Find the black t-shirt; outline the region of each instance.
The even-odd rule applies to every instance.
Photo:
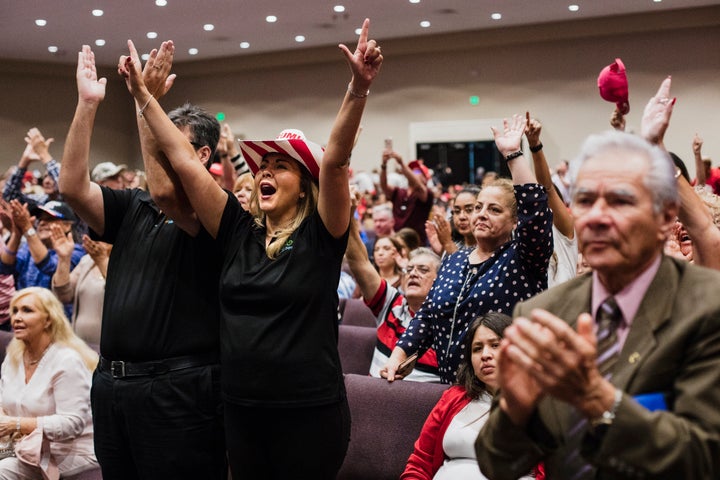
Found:
[[[344,387],[337,346],[337,291],[342,259],[347,243],[347,233],[339,239],[333,238],[324,226],[317,212],[305,219],[291,236],[275,260],[268,259],[265,250],[265,230],[254,225],[252,216],[243,210],[234,195],[229,194],[217,237],[218,247],[223,257],[220,285],[222,373],[222,380],[225,399],[232,403],[249,406],[298,407],[335,403],[344,396]]]
[[[203,228],[196,237],[191,237],[160,211],[147,193],[141,190],[115,190],[102,187],[106,229],[100,240],[113,244],[109,261],[104,303],[100,346],[103,357],[111,360],[142,361],[215,352],[219,350],[219,317],[218,292],[219,260],[213,240]]]

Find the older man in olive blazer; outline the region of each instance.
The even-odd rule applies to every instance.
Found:
[[[673,169],[666,153],[629,134],[614,132],[588,138],[576,163],[572,205],[582,252],[594,272],[570,281],[516,306],[514,324],[507,329],[498,360],[501,392],[475,445],[482,472],[491,479],[518,478],[542,462],[549,479],[635,478],[708,479],[720,476],[720,273],[662,256],[662,245],[677,215],[678,201]],[[619,307],[618,326],[611,337],[620,352],[612,355],[596,341],[596,315],[610,296]],[[612,356],[611,366],[606,372],[598,365],[597,356]]]

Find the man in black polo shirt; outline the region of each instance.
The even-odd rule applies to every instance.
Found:
[[[219,320],[217,292],[219,266],[210,237],[193,216],[179,183],[175,184],[162,167],[163,156],[144,123],[140,108],[138,122],[148,184],[153,196],[139,189],[115,190],[90,182],[88,172],[88,155],[94,117],[105,92],[105,80],[97,78],[92,51],[85,45],[77,63],[78,105],[67,139],[60,177],[60,188],[67,201],[88,224],[96,237],[114,245],[109,261],[100,345],[101,359],[93,378],[92,399],[96,454],[101,466],[104,479],[227,478],[219,375]],[[200,160],[206,162],[211,156],[219,138],[219,123],[198,108],[187,105],[171,113],[171,117],[196,147]],[[157,54],[151,57],[144,70],[145,81],[154,87],[156,98],[165,93],[173,81],[168,77],[172,56],[171,45],[164,43]]]

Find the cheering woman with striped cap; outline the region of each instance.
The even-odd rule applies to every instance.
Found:
[[[232,193],[221,189],[197,159],[194,147],[169,119],[144,85],[142,76],[133,62],[127,60],[124,75],[149,127],[179,177],[200,222],[216,240],[224,262],[220,278],[222,378],[227,444],[233,478],[289,478],[300,472],[307,478],[334,479],[344,459],[349,441],[350,419],[337,347],[336,290],[348,236],[350,204],[348,181],[349,157],[371,85],[384,61],[376,41],[368,39],[369,20],[365,20],[355,51],[339,45],[353,74],[325,150],[296,130],[285,130],[271,141],[242,141],[240,146],[255,175],[255,187],[249,212],[244,211]]]

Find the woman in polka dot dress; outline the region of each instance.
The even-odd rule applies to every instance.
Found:
[[[547,270],[552,251],[552,214],[548,207],[546,191],[537,181],[521,151],[521,142],[526,123],[525,116],[515,115],[510,121],[504,120],[503,132],[492,129],[498,150],[506,160],[513,180],[499,179],[484,187],[478,195],[471,221],[477,245],[473,250],[460,250],[446,257],[427,299],[397,344],[381,375],[391,381],[402,377],[395,373],[399,365],[411,354],[433,348],[437,353],[442,383],[454,383],[457,368],[463,356],[465,336],[469,325],[477,316],[494,310],[510,315],[516,303],[533,296],[547,288]]]

